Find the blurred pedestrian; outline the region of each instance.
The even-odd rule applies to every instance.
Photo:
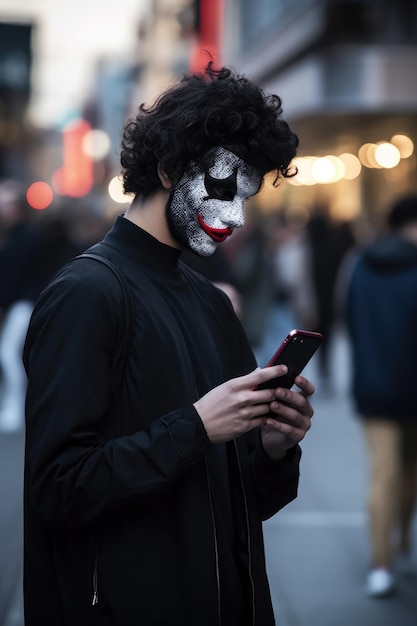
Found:
[[[395,566],[412,558],[412,521],[416,503],[417,455],[417,406],[413,389],[417,376],[417,196],[408,196],[395,203],[388,215],[389,233],[379,237],[365,248],[354,263],[347,284],[345,316],[352,349],[353,367],[353,395],[362,423],[369,452],[370,466],[369,501],[369,518],[371,549],[371,565],[366,584],[366,593],[376,597],[388,594],[395,588]]]
[[[229,261],[240,297],[241,307],[241,320],[250,344],[255,353],[262,344],[271,297],[271,274],[266,253],[266,236],[264,231],[263,220],[253,207],[248,207],[245,216],[245,228],[235,232],[233,238],[229,239],[224,247],[227,257]]]
[[[289,212],[281,211],[273,216],[268,225],[269,240],[265,250],[268,260],[270,279],[271,298],[262,343],[255,351],[257,355],[258,363],[262,366],[267,363],[279,344],[293,328],[310,329],[315,326],[316,316],[316,304],[311,267],[312,263],[310,245],[307,237],[304,223],[300,223],[296,216],[291,217]]]
[[[104,264],[87,259],[68,264],[45,289],[35,307],[27,337],[24,359],[28,374],[26,429],[24,598],[26,626],[88,624],[123,626],[168,624],[172,626],[273,626],[274,619],[266,572],[261,523],[296,497],[300,455],[299,442],[310,428],[312,383],[303,377],[296,377],[297,390],[257,389],[258,384],[285,374],[285,366],[259,369],[241,325],[227,296],[180,260],[182,249],[207,258],[242,224],[244,200],[258,192],[264,175],[271,170],[278,177],[290,176],[289,165],[296,152],[297,138],[282,117],[279,96],[266,96],[252,81],[210,63],[203,75],[185,76],[149,107],[142,105],[136,117],[127,123],[123,135],[121,156],[125,192],[135,196],[125,215],[118,216],[110,232],[91,251],[114,262],[126,280],[133,307],[124,304],[119,283]],[[131,329],[127,324],[129,311],[133,317]]]
[[[317,362],[319,369],[319,388],[321,392],[332,393],[331,353],[332,342],[334,337],[336,310],[335,305],[337,275],[345,257],[355,244],[355,240],[347,222],[336,223],[332,220],[324,207],[318,206],[307,223],[306,230],[309,243],[312,284],[316,306],[316,317],[311,329],[323,334],[323,341],[317,356]]]
[[[0,183],[0,227],[3,233],[0,252],[0,358],[1,380],[0,409],[0,432],[12,432],[21,429],[24,424],[24,409],[26,389],[26,375],[22,362],[23,346],[34,304],[39,294],[54,272],[80,250],[71,240],[67,220],[58,214],[48,212],[41,215],[35,214],[26,201],[24,184],[19,181],[5,180]]]
[[[1,381],[0,408],[0,432],[16,431],[24,425],[24,403],[26,387],[26,376],[22,362],[23,345],[33,305],[31,297],[27,290],[27,276],[34,259],[40,248],[40,235],[31,218],[31,210],[26,201],[23,184],[19,181],[10,179],[0,181],[0,227],[2,234],[0,257],[0,359]]]

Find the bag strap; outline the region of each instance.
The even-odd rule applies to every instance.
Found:
[[[86,259],[90,259],[103,264],[113,273],[119,284],[122,294],[126,322],[121,357],[121,366],[116,368],[114,363],[112,379],[113,386],[111,406],[113,407],[116,403],[118,395],[122,387],[122,383],[125,370],[127,364],[127,360],[133,334],[134,320],[134,303],[131,289],[123,272],[111,261],[106,257],[89,252],[85,252],[74,257],[71,261]]]

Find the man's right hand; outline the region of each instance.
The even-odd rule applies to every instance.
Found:
[[[220,443],[229,441],[265,423],[266,416],[270,413],[270,405],[275,399],[275,389],[257,389],[258,385],[272,379],[285,375],[289,369],[284,365],[277,365],[264,368],[258,368],[244,376],[229,380],[211,390],[193,404],[203,423],[211,443]]]

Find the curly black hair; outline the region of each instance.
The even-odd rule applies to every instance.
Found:
[[[165,92],[150,106],[141,105],[135,118],[127,122],[123,133],[121,145],[121,160],[124,192],[145,197],[151,195],[162,188],[157,169],[159,161],[173,183],[178,180],[190,162],[197,162],[211,147],[222,147],[231,151],[256,169],[261,176],[274,171],[276,184],[280,176],[287,178],[296,172],[289,166],[296,153],[299,138],[282,118],[281,99],[276,95],[266,95],[253,81],[224,67],[216,69],[211,60],[203,73],[183,76],[178,83]]]

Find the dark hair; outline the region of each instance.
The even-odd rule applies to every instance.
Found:
[[[123,169],[124,192],[146,197],[162,188],[156,168],[159,161],[173,183],[178,180],[190,162],[197,161],[212,147],[221,147],[231,150],[247,163],[255,167],[262,177],[269,172],[276,173],[275,184],[280,176],[287,177],[294,175],[296,170],[291,171],[290,162],[296,154],[299,139],[282,118],[281,99],[276,95],[267,95],[252,81],[225,68],[216,69],[210,61],[203,74],[184,75],[179,82],[161,95],[152,106],[141,105],[135,118],[126,123],[122,138],[121,162]]]
[[[396,230],[412,222],[417,221],[417,195],[409,195],[398,200],[392,207],[388,215],[388,224],[392,230]]]

